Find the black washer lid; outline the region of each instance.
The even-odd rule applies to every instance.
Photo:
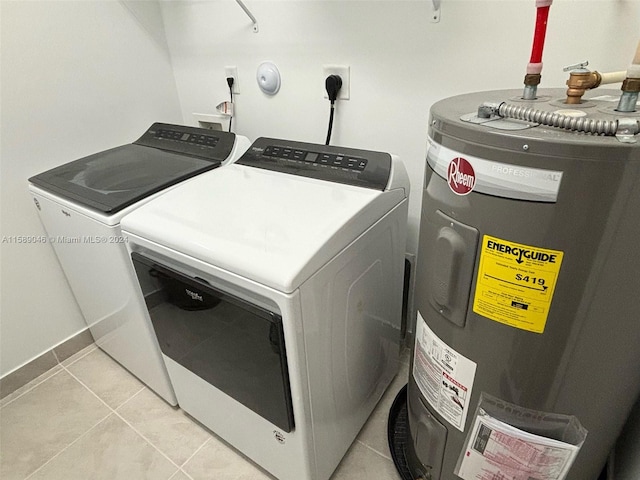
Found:
[[[192,127],[154,123],[141,138],[132,144],[122,146],[91,155],[55,168],[30,178],[29,182],[64,198],[107,214],[112,214],[163,189],[218,166],[231,154],[235,140],[235,134]]]

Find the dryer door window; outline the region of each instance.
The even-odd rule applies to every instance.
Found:
[[[146,304],[163,354],[170,358],[283,430],[289,433],[293,428],[293,416],[285,347],[281,316],[214,288],[203,280],[185,275],[144,256],[134,252],[132,258],[145,298]]]

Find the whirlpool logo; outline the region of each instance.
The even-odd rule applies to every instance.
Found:
[[[188,289],[185,289],[186,294],[193,300],[197,300],[198,301],[203,302],[203,297],[199,294]]]

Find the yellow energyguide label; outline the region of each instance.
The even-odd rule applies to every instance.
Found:
[[[563,252],[516,243],[484,234],[482,245],[473,306],[473,312],[495,321],[517,328],[537,333],[543,333],[546,323],[563,257]]]

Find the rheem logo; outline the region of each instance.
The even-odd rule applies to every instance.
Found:
[[[465,159],[461,157],[456,157],[449,164],[447,177],[450,188],[456,195],[466,195],[472,191],[476,182],[475,172],[471,164]]]

